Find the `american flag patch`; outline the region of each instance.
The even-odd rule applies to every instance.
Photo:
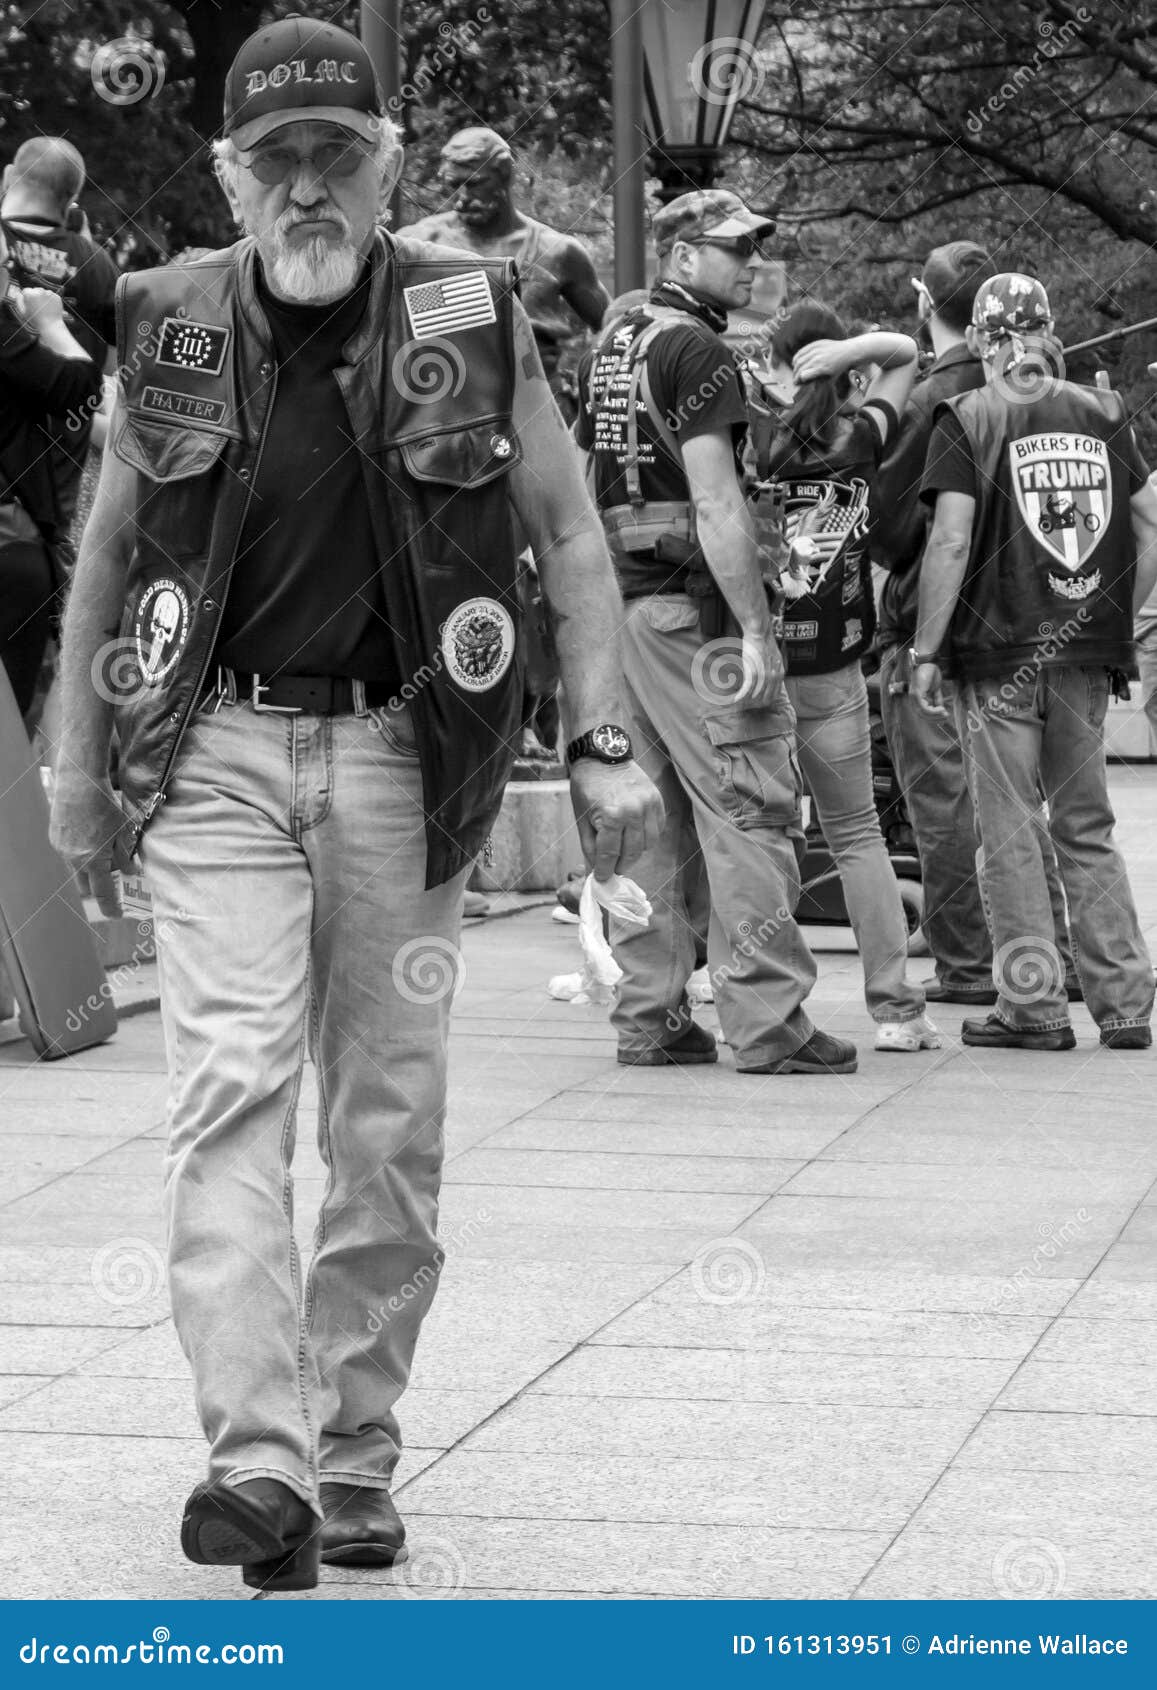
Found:
[[[477,270],[440,280],[404,289],[405,303],[413,335],[417,338],[439,337],[497,321],[488,278],[485,272]]]

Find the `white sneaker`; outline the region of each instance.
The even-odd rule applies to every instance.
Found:
[[[941,1034],[926,1015],[900,1022],[877,1023],[875,1045],[875,1050],[908,1053],[942,1048],[943,1040]]]
[[[705,966],[694,971],[689,978],[686,989],[689,1001],[694,1004],[714,1003],[714,989],[709,969]]]

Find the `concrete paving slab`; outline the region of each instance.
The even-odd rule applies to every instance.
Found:
[[[798,1161],[772,1159],[630,1155],[603,1152],[507,1150],[485,1147],[450,1161],[446,1181],[516,1187],[563,1187],[627,1191],[714,1192],[768,1195],[782,1188],[803,1165]]]
[[[939,1472],[939,1463],[904,1462],[885,1468],[842,1469],[838,1463],[827,1469],[748,1459],[671,1460],[652,1450],[646,1460],[571,1452],[564,1464],[554,1455],[461,1449],[446,1455],[406,1488],[406,1507],[425,1515],[465,1515],[680,1524],[695,1531],[704,1526],[739,1525],[761,1529],[900,1530]]]
[[[1092,1524],[1086,1521],[1050,1540],[1034,1529],[1022,1533],[974,1528],[945,1535],[908,1528],[854,1593],[859,1597],[883,1600],[978,1600],[1048,1598],[1100,1600],[1151,1600],[1157,1592],[1157,1533],[1139,1530],[1134,1522]],[[1063,1622],[1048,1629],[1064,1630]]]
[[[762,1298],[731,1302],[705,1302],[688,1280],[686,1299],[681,1303],[653,1298],[643,1300],[605,1326],[591,1341],[594,1346],[614,1345],[808,1352],[826,1354],[958,1356],[1020,1359],[1026,1356],[1048,1325],[1047,1317],[1035,1317],[903,1311],[792,1309]]]
[[[1032,1410],[1045,1412],[1061,1410],[1100,1415],[1124,1415],[1157,1414],[1157,1393],[1154,1389],[1154,1368],[1151,1360],[1143,1365],[1114,1365],[1093,1361],[1065,1365],[1049,1360],[1038,1360],[1035,1356],[1027,1361],[999,1398],[996,1406],[1002,1409]]]
[[[93,1359],[119,1342],[125,1335],[116,1328],[9,1325],[0,1327],[0,1374],[19,1373],[55,1376],[72,1370]]]
[[[954,1460],[955,1469],[978,1467],[990,1473],[1002,1469],[1102,1474],[1115,1478],[1134,1473],[1150,1480],[1157,1469],[1157,1415],[1134,1416],[1059,1412],[1008,1411],[997,1409],[985,1416]]]
[[[1077,1292],[1066,1311],[1074,1317],[1085,1317],[1095,1320],[1128,1320],[1157,1321],[1157,1269],[1148,1281],[1141,1280],[1133,1282],[1103,1277],[1099,1269]]]
[[[759,1353],[729,1350],[637,1349],[585,1346],[528,1389],[535,1394],[607,1398],[640,1396],[727,1401],[888,1405],[926,1407],[938,1404],[973,1410],[977,1416],[992,1404],[1016,1366],[1012,1359],[914,1356],[867,1356],[783,1351]]]
[[[1066,1310],[1066,1315],[1052,1324],[1033,1356],[1034,1363],[1058,1363],[1109,1369],[1121,1367],[1146,1367],[1157,1370],[1157,1321],[1131,1320],[1127,1322],[1113,1322],[1073,1317]]]
[[[784,1189],[786,1195],[945,1201],[967,1203],[1047,1202],[1067,1205],[1070,1211],[1085,1205],[1128,1205],[1140,1200],[1153,1179],[1147,1167],[1108,1169],[1098,1167],[1038,1166],[1020,1169],[1000,1164],[977,1165],[975,1160],[959,1163],[842,1159],[843,1144],[838,1144],[792,1178]]]
[[[979,1316],[1054,1315],[1065,1307],[1081,1282],[1076,1280],[1046,1280],[1027,1272],[1014,1279],[957,1274],[937,1274],[923,1271],[895,1272],[850,1267],[839,1269],[777,1269],[764,1277],[758,1295],[772,1307],[974,1314]],[[693,1286],[690,1272],[670,1275],[654,1294],[655,1300],[682,1303]],[[746,1283],[758,1283],[757,1271]],[[720,1246],[726,1254],[727,1240]]]
[[[993,1471],[974,1464],[947,1471],[913,1517],[912,1530],[953,1534],[970,1532],[981,1519],[987,1529],[1007,1530],[1010,1536],[1038,1534],[1046,1538],[1080,1542],[1083,1524],[1094,1527],[1109,1518],[1121,1527],[1131,1524],[1157,1537],[1153,1523],[1157,1494],[1157,1478],[1150,1475],[1097,1473],[1093,1475],[1068,1471],[1018,1471],[1002,1467]]]
[[[909,1461],[938,1469],[954,1458],[977,1422],[972,1409],[725,1401],[662,1397],[596,1398],[525,1393],[470,1433],[463,1448],[514,1453],[623,1457],[645,1462],[654,1457],[708,1464],[732,1455],[794,1470],[862,1470],[882,1473]]]
[[[1009,1276],[1030,1270],[1041,1277],[1080,1277],[1092,1270],[1128,1219],[1128,1206],[1080,1205],[1080,1220],[1065,1202],[1029,1198],[1003,1203],[799,1197],[785,1195],[771,1198],[757,1216],[738,1227],[738,1233],[762,1254],[768,1269],[823,1264],[852,1257],[865,1266],[922,1268],[931,1272],[966,1271]]]

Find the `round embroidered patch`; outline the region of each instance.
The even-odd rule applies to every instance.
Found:
[[[489,690],[505,675],[513,659],[515,640],[514,624],[510,614],[498,601],[484,596],[462,602],[450,615],[443,626],[441,648],[446,665],[452,678],[463,689],[474,692]]]
[[[146,686],[158,686],[176,666],[188,635],[190,616],[189,600],[184,588],[172,578],[161,578],[149,584],[139,601],[134,618],[134,636],[142,680]]]

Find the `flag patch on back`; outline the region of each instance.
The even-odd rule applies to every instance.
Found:
[[[404,296],[412,334],[418,338],[429,338],[448,335],[474,327],[497,322],[488,278],[484,271],[477,270],[439,280],[406,288]]]

